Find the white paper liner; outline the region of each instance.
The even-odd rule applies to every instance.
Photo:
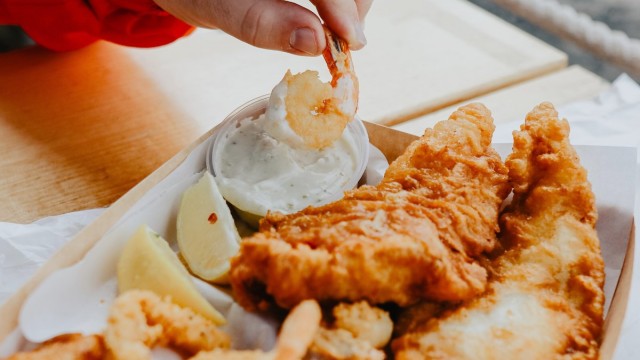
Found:
[[[0,305],[24,284],[36,271],[44,263],[73,236],[102,213],[105,209],[93,209],[43,218],[30,224],[20,224],[0,222]]]

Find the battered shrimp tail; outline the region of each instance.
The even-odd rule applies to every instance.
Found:
[[[319,149],[329,146],[341,137],[348,123],[354,119],[358,105],[358,80],[353,69],[352,62],[347,43],[325,29],[327,40],[327,46],[323,54],[331,75],[331,81],[327,83],[320,82],[317,71],[307,71],[293,75],[288,71],[281,82],[274,88],[271,94],[266,114],[271,123],[267,130],[273,137],[296,146],[304,145],[310,148]],[[292,132],[296,136],[292,138],[288,134]]]
[[[124,293],[117,298],[112,306],[108,320],[108,326],[105,332],[105,341],[115,360],[145,360],[151,358],[151,348],[155,346],[163,346],[170,345],[190,354],[195,354],[202,350],[211,350],[217,348],[227,348],[231,345],[229,336],[222,332],[209,320],[195,313],[191,309],[181,307],[148,291],[132,290]]]

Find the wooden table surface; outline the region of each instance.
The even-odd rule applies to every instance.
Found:
[[[575,65],[570,67],[504,88],[430,113],[393,126],[395,129],[416,135],[421,135],[427,127],[431,127],[437,122],[447,118],[457,107],[469,102],[481,102],[491,109],[495,124],[513,121],[524,121],[526,114],[541,102],[550,101],[557,107],[578,100],[591,98],[611,85],[605,80],[581,67]]]
[[[29,222],[44,216],[109,205],[174,154],[221,121],[231,111],[248,100],[269,92],[287,70],[318,69],[323,79],[329,79],[321,58],[298,57],[254,48],[218,31],[199,30],[190,36],[167,46],[150,49],[133,49],[100,42],[78,51],[67,53],[54,53],[35,47],[0,55],[0,221]],[[552,76],[554,86],[575,85],[585,79],[602,81],[583,70],[564,73],[567,60],[565,55],[463,0],[439,0],[419,1],[376,1],[367,19],[366,32],[369,43],[365,49],[352,54],[361,85],[359,114],[363,119],[385,124],[398,124],[408,121],[416,130],[428,123],[429,114],[467,100],[492,94],[501,89],[500,109],[509,107],[508,90]],[[556,95],[564,101],[572,97],[545,90],[552,102]],[[595,93],[595,87],[579,91],[582,97]]]

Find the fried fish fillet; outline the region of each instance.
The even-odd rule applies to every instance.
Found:
[[[487,273],[477,260],[482,254],[493,250],[496,244],[497,219],[500,205],[509,192],[506,167],[490,144],[494,126],[489,110],[479,104],[472,104],[461,108],[410,145],[404,154],[392,163],[379,186],[364,186],[346,193],[342,200],[319,207],[310,207],[291,215],[270,213],[261,221],[260,232],[242,241],[239,253],[231,262],[230,279],[236,300],[247,309],[266,309],[273,303],[288,309],[304,299],[357,301],[366,300],[373,304],[391,302],[406,306],[425,298],[443,301],[461,301],[477,295],[485,289]]]
[[[489,267],[490,277],[487,292],[480,297],[426,321],[417,330],[394,341],[393,349],[398,359],[597,359],[603,316],[603,297],[604,267],[595,226],[597,216],[594,196],[587,178],[587,174],[569,140],[569,126],[566,120],[560,121],[552,104],[543,103],[530,113],[520,131],[514,133],[514,150],[506,162],[514,189],[513,201],[501,216],[501,241],[505,252],[494,259]]]

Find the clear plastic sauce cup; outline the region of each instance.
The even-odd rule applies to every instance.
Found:
[[[262,127],[265,112],[269,99],[268,94],[248,102],[231,113],[222,123],[210,146],[207,158],[207,168],[214,176],[222,194],[244,220],[254,227],[258,225],[258,220],[266,215],[267,211],[277,211],[283,213],[293,213],[311,205],[318,206],[340,199],[346,191],[356,187],[365,170],[369,154],[369,140],[364,124],[357,117],[347,125],[342,137],[329,147],[319,150],[287,145],[269,135]]]

